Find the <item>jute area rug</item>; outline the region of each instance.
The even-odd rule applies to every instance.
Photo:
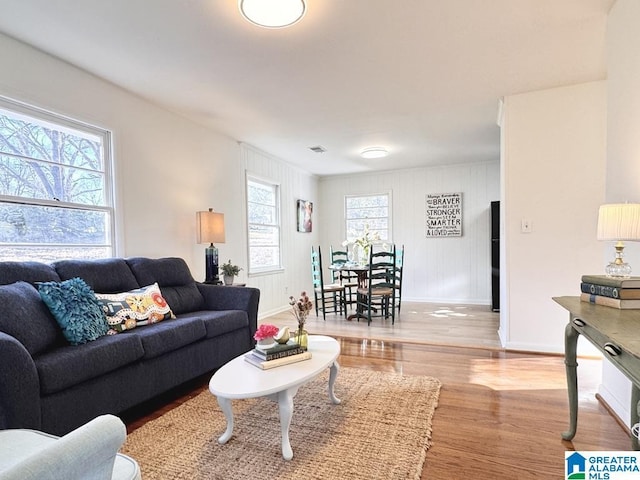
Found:
[[[343,403],[333,405],[327,396],[328,371],[300,388],[294,399],[294,411],[290,431],[290,439],[294,454],[291,462],[282,458],[280,426],[277,404],[267,399],[233,400],[234,430],[232,439],[225,445],[218,444],[217,439],[226,429],[226,421],[213,395],[205,391],[159,418],[144,425],[129,435],[122,451],[139,462],[144,480],[169,479],[245,480],[316,479],[336,480],[349,479],[419,479],[430,443],[432,420],[437,404],[441,385],[439,380],[429,377],[376,372],[351,368],[341,368],[335,384],[335,394]]]

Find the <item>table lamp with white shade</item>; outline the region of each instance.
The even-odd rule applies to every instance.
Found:
[[[624,241],[640,241],[640,204],[625,203],[623,204],[609,204],[601,205],[599,209],[597,233],[597,240],[603,240],[616,241],[615,247],[616,253],[615,259],[606,266],[605,271],[608,276],[617,277],[629,277],[631,273],[631,266],[623,260]]]
[[[210,207],[208,211],[200,211],[196,213],[196,225],[197,243],[207,243],[211,244],[205,250],[206,274],[204,283],[211,284],[220,284],[218,273],[218,250],[213,243],[225,243],[224,214],[215,212]]]

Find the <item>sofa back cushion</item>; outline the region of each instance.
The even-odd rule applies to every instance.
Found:
[[[164,297],[174,313],[178,314],[196,311],[204,308],[204,299],[199,291],[188,267],[183,259],[174,257],[154,259],[139,257],[125,259],[140,285],[150,285],[157,282]]]
[[[6,285],[21,281],[27,282],[33,285],[37,282],[60,281],[60,278],[52,266],[44,263],[30,261],[26,262],[18,262],[8,261],[6,262],[0,262],[0,285]]]
[[[8,285],[0,285],[0,330],[17,339],[27,350],[33,356],[52,348],[66,344],[60,328],[34,286],[26,282],[19,281]]]
[[[76,277],[80,277],[92,288],[94,292],[107,293],[118,293],[127,291],[144,286],[139,284],[124,259],[120,258],[110,258],[106,259],[86,260],[62,260],[54,263],[53,265],[61,280],[67,280]]]

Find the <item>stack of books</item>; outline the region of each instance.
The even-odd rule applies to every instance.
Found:
[[[640,277],[616,278],[603,275],[583,275],[581,285],[581,300],[587,302],[611,307],[621,309],[640,309]]]
[[[267,369],[298,362],[311,358],[311,353],[305,350],[296,343],[291,342],[284,344],[278,344],[268,349],[264,349],[258,346],[253,350],[245,355],[245,360],[250,363],[262,369]]]

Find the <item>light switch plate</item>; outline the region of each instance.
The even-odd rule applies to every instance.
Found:
[[[528,219],[524,219],[524,217],[521,221],[521,232],[524,233],[531,233],[532,231],[532,224],[530,220]]]

